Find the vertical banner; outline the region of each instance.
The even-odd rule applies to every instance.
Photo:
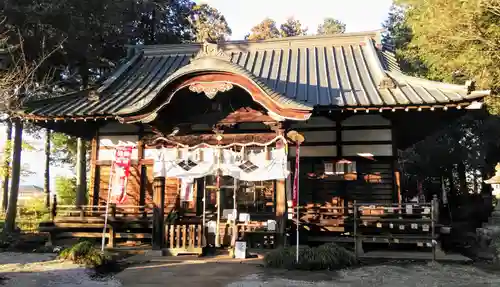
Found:
[[[298,204],[298,194],[299,190],[298,183],[299,175],[300,155],[300,143],[297,142],[296,151],[295,170],[294,174],[293,189],[293,207],[296,207]]]
[[[112,167],[111,190],[111,201],[117,203],[121,204],[125,202],[127,198],[126,188],[127,186],[128,177],[130,173],[131,159],[132,150],[133,148],[129,146],[123,147],[117,147],[115,153],[115,160]]]
[[[192,202],[194,198],[194,179],[189,178],[184,178],[182,179],[181,180],[181,196],[180,200],[183,202]]]

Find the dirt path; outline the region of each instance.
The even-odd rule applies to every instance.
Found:
[[[0,286],[15,287],[104,287],[177,286],[194,287],[198,286],[209,287],[255,287],[259,286],[282,287],[287,286],[370,287],[374,286],[389,287],[425,287],[429,286],[450,287],[475,287],[500,286],[500,273],[486,271],[471,265],[411,264],[389,264],[364,267],[336,272],[307,272],[271,270],[265,270],[257,264],[218,262],[193,258],[171,258],[165,257],[156,262],[150,262],[142,263],[138,261],[115,276],[99,280],[93,277],[91,272],[80,266],[67,262],[56,260],[53,254],[44,254],[0,253]]]
[[[81,266],[55,259],[55,255],[51,254],[6,253],[0,253],[0,285],[10,287],[71,287],[75,286],[86,287],[117,287],[122,285],[117,280],[110,278],[103,280],[97,280],[93,279],[90,272]]]
[[[166,262],[147,263],[127,268],[115,277],[126,287],[153,286],[186,286],[193,287],[197,286],[210,287],[226,286],[231,287],[255,287],[259,286],[282,287],[287,286],[370,287],[374,286],[393,287],[425,287],[429,286],[450,287],[500,286],[500,273],[487,272],[473,266],[455,265],[443,265],[435,263],[399,265],[393,264],[389,265],[367,266],[350,270],[345,270],[337,272],[308,272],[265,270],[257,265],[253,264],[202,262],[198,260],[187,260],[183,262]]]

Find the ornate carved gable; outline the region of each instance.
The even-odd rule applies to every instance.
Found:
[[[228,82],[218,81],[215,81],[211,82],[198,82],[194,83],[189,86],[189,90],[196,93],[204,93],[209,99],[213,99],[219,92],[225,92],[229,91],[233,88],[232,84]]]
[[[210,43],[206,41],[203,44],[202,49],[193,57],[192,61],[202,58],[210,57],[215,58],[216,58],[227,61],[231,61],[231,57],[218,47],[218,45],[214,43]]]
[[[253,109],[249,107],[242,107],[229,115],[218,123],[224,125],[229,125],[239,123],[247,123],[256,122],[267,123],[276,122],[273,118],[259,111]]]

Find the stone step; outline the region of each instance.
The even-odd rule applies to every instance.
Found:
[[[494,225],[486,223],[484,223],[482,228],[477,228],[476,231],[477,233],[479,229],[480,231],[479,232],[483,231],[485,235],[491,235],[500,234],[500,226],[498,225]]]
[[[499,225],[500,227],[500,217],[491,217],[488,219],[488,223],[492,225]]]

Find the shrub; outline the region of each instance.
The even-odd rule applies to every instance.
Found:
[[[93,243],[89,241],[83,241],[76,244],[71,247],[64,249],[59,255],[60,259],[70,260],[78,264],[83,264],[87,266],[96,268],[108,263],[111,259],[99,250],[95,248]]]
[[[299,253],[299,263],[296,262],[296,247],[290,247],[280,248],[272,251],[265,256],[264,261],[266,267],[275,268],[295,269],[304,270],[333,270],[340,269],[352,266],[357,263],[354,253],[334,243],[330,243],[315,248],[305,247],[301,247]]]

